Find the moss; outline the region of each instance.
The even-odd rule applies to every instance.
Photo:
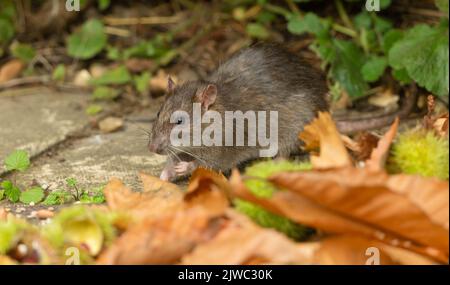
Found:
[[[246,168],[245,175],[250,178],[245,181],[244,183],[253,194],[261,198],[269,198],[275,191],[279,191],[275,187],[266,181],[264,179],[275,173],[283,171],[301,171],[310,170],[312,167],[309,162],[303,162],[301,163],[285,161],[280,161],[268,160],[270,161],[260,162]],[[235,199],[234,203],[237,210],[251,218],[255,222],[263,227],[272,228],[277,230],[296,240],[303,240],[310,236],[313,232],[312,229],[294,222],[284,217],[272,213],[266,210],[261,207],[246,201],[239,199]]]
[[[388,160],[387,168],[390,173],[400,173],[421,175],[425,177],[436,177],[445,180],[449,179],[449,143],[448,139],[441,138],[435,135],[433,132],[421,130],[411,130],[399,135],[398,140],[393,145],[391,153]]]

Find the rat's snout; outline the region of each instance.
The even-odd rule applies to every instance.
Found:
[[[164,142],[159,139],[155,139],[151,141],[150,141],[148,145],[148,149],[152,152],[159,154],[165,154],[165,149]]]

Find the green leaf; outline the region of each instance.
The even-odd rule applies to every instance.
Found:
[[[58,191],[51,192],[42,203],[44,205],[48,206],[57,205],[61,205],[73,200],[73,197],[71,193],[67,191],[60,190],[56,190]]]
[[[73,188],[77,187],[78,182],[77,181],[75,178],[68,178],[67,177],[66,182],[68,186]]]
[[[135,77],[134,76],[134,81],[135,87],[138,92],[142,94],[144,94],[148,91],[149,87],[149,83],[150,79],[151,76],[149,72],[145,72],[140,75]]]
[[[373,56],[362,66],[361,70],[363,77],[366,82],[374,82],[378,80],[384,73],[385,70],[387,66],[387,59],[384,57]]]
[[[341,84],[341,85],[347,92],[352,99],[358,98],[363,96],[368,87],[361,73],[361,67],[365,61],[364,53],[352,42],[341,40],[334,40],[332,41],[334,48],[334,55],[331,64],[331,73],[333,78]]]
[[[407,69],[393,69],[392,72],[393,77],[397,80],[403,84],[408,84],[412,82],[412,80],[410,76],[409,76],[407,71],[405,70]]]
[[[25,44],[17,43],[18,44],[13,44],[11,47],[11,52],[13,56],[25,62],[30,62],[35,57],[36,53],[35,49],[30,45],[29,44]]]
[[[122,56],[126,59],[133,57],[152,58],[158,58],[162,57],[171,50],[169,46],[168,48],[167,42],[170,41],[170,37],[159,35],[153,39],[148,41],[143,41],[129,48],[125,49]]]
[[[4,194],[11,202],[16,203],[19,199],[21,192],[19,188],[13,185],[11,181],[3,181],[1,185],[4,191]]]
[[[385,9],[389,7],[391,4],[391,0],[380,0],[380,7],[381,9]]]
[[[372,26],[372,19],[369,13],[365,10],[358,14],[353,18],[353,22],[356,28],[361,29],[370,29]]]
[[[313,13],[308,13],[302,18],[297,15],[289,16],[287,30],[293,34],[299,35],[305,33],[310,33],[315,35],[318,37],[323,37],[328,35],[328,30],[317,15]]]
[[[0,190],[0,201],[4,199],[3,198],[6,196],[4,194],[5,190]]]
[[[23,150],[16,150],[8,156],[6,158],[4,162],[6,169],[9,171],[17,170],[21,171],[25,171],[30,165],[30,161],[29,156],[27,152]]]
[[[23,203],[27,204],[34,203],[39,203],[44,197],[44,190],[40,187],[34,187],[21,193],[20,197],[20,201]]]
[[[85,111],[87,115],[93,116],[103,111],[103,107],[99,105],[95,104],[93,104],[89,105],[86,109],[86,111]]]
[[[104,30],[104,26],[102,22],[96,19],[93,19],[86,22],[82,27],[80,31],[76,32],[69,36],[67,43],[68,54],[74,58],[83,59],[89,59],[93,57],[103,50],[106,45],[107,41],[107,36]]]
[[[258,23],[249,23],[248,25],[247,23],[246,30],[247,34],[251,37],[259,39],[267,39],[270,35],[270,34],[266,28],[266,27]]]
[[[110,0],[98,0],[98,5],[100,10],[104,10],[108,8],[110,5]]]
[[[379,33],[383,34],[391,29],[392,29],[393,25],[391,21],[387,19],[377,16],[378,17],[374,17],[374,27],[375,31],[379,32]]]
[[[92,98],[95,100],[112,100],[116,98],[120,93],[120,91],[116,89],[104,86],[100,86],[95,89],[92,95]]]
[[[429,91],[440,96],[445,96],[449,94],[449,48],[448,28],[443,25],[436,27],[432,27],[422,24],[416,26],[408,31],[402,39],[396,42],[389,52],[389,64],[396,69],[406,69],[410,77],[417,82],[420,86],[424,87]]]
[[[115,61],[121,59],[121,53],[119,49],[115,47],[111,46],[107,46],[106,48],[107,52],[107,55],[106,55],[109,60],[111,60]]]
[[[94,85],[105,85],[114,84],[118,85],[121,84],[125,84],[131,82],[132,78],[128,70],[125,66],[120,66],[116,68],[111,70],[106,71],[104,74],[99,77],[91,79],[90,83]]]
[[[449,0],[435,0],[435,2],[436,6],[440,9],[439,10],[447,14],[447,18],[448,17],[449,9]]]
[[[8,42],[14,37],[15,31],[13,23],[10,20],[0,16],[0,45],[4,44]]]
[[[403,31],[396,29],[392,29],[385,34],[383,38],[382,47],[385,54],[387,54],[390,52],[389,51],[396,42],[403,38],[404,34]]]
[[[65,75],[65,68],[64,64],[58,64],[54,70],[52,75],[52,79],[56,81],[64,81]]]

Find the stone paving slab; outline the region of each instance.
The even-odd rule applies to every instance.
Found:
[[[84,111],[87,99],[87,94],[63,94],[52,91],[46,88],[31,88],[12,91],[5,91],[0,93],[0,161],[3,162],[3,160],[8,154],[17,149],[22,149],[28,151],[31,157],[38,155],[52,146],[64,140],[71,134],[81,131],[88,123],[88,118]],[[4,174],[5,170],[2,162],[0,165],[0,175]]]
[[[81,188],[87,189],[105,184],[113,177],[120,178],[127,185],[139,190],[141,186],[138,177],[140,171],[157,176],[162,169],[165,157],[150,153],[147,148],[147,141],[141,128],[149,128],[149,124],[125,122],[123,130],[108,134],[96,134],[92,136],[72,141],[67,145],[63,146],[49,157],[44,157],[33,163],[32,167],[24,173],[17,173],[15,179],[26,185],[34,181],[52,190],[56,190],[65,186],[65,179],[73,177],[77,180]]]
[[[0,93],[0,160],[15,149],[26,149],[34,158],[30,168],[24,172],[6,173],[0,169],[0,176],[5,179],[12,179],[23,191],[35,182],[51,191],[62,189],[66,189],[66,178],[76,178],[80,189],[90,189],[104,185],[113,177],[119,178],[127,185],[138,191],[142,188],[138,175],[140,171],[157,176],[163,168],[166,158],[149,152],[147,148],[148,138],[145,132],[150,130],[152,122],[163,99],[153,100],[148,108],[125,116],[123,128],[117,132],[104,134],[97,130],[86,131],[86,127],[90,125],[88,116],[84,112],[87,101],[86,95],[61,94],[52,92],[46,89],[35,89],[15,95]],[[45,207],[40,204],[31,206],[20,203],[13,204],[3,199],[0,205],[15,214],[24,217],[28,216],[31,212]],[[89,136],[69,137],[77,131]]]

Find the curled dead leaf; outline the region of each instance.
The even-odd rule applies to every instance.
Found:
[[[183,257],[182,263],[191,265],[208,264],[222,265],[275,264],[311,264],[311,251],[297,247],[297,244],[278,232],[270,229],[265,229],[255,226],[243,228],[235,225],[236,226],[230,226],[220,232],[212,239],[196,247],[193,252]]]
[[[146,219],[129,229],[112,244],[97,260],[97,264],[108,264],[112,265],[125,264],[170,264],[178,262],[182,256],[191,251],[197,244],[211,239],[221,228],[223,223],[223,219],[212,218],[210,214],[204,209],[200,207],[185,209],[166,214],[153,219]]]
[[[381,171],[384,169],[387,157],[389,153],[390,147],[397,133],[399,122],[399,118],[397,117],[389,129],[378,142],[377,147],[372,150],[370,158],[366,162],[366,168],[371,171]]]
[[[313,254],[315,264],[326,265],[429,265],[436,264],[436,262],[424,256],[408,250],[391,246],[376,240],[372,240],[359,236],[340,235],[325,238],[317,243],[317,246]]]
[[[403,175],[398,177],[394,176],[390,177],[382,172],[370,172],[364,169],[347,168],[325,171],[314,171],[291,173],[286,172],[274,175],[269,180],[279,187],[296,193],[345,218],[371,227],[372,231],[368,236],[402,247],[411,248],[441,261],[448,261],[448,250],[449,244],[448,233],[448,211],[449,205],[448,182],[430,180],[414,176]],[[333,231],[329,225],[325,224],[315,225],[325,231]],[[368,235],[366,230],[363,235]]]
[[[4,64],[4,65],[0,67],[0,83],[3,83],[19,76],[23,69],[24,69],[25,65],[21,60],[16,59],[12,59]]]
[[[188,207],[199,205],[207,208],[210,212],[218,215],[222,214],[229,206],[228,191],[229,185],[227,179],[222,174],[203,168],[199,168],[192,174],[187,191],[184,197],[184,200]]]
[[[305,150],[314,151],[320,149],[319,155],[312,153],[311,156],[311,162],[314,169],[321,169],[328,168],[352,166],[352,161],[346,149],[334,122],[329,113],[323,112],[319,112],[318,117],[309,124],[305,126],[303,131],[299,135],[299,139],[305,142]]]
[[[158,180],[157,178],[143,174],[141,174],[141,180],[143,181],[144,189],[143,193],[133,191],[125,186],[119,179],[114,178],[109,182],[104,191],[107,204],[110,210],[125,212],[137,220],[141,220],[149,217],[153,217],[174,211],[182,207],[182,193],[176,185]]]

